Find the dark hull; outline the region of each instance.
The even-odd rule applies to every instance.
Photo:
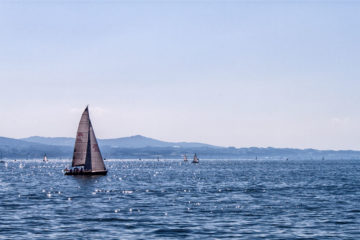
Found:
[[[107,174],[107,170],[103,171],[99,171],[93,172],[87,171],[79,172],[81,171],[77,172],[68,172],[70,171],[65,172],[65,175],[105,175]]]

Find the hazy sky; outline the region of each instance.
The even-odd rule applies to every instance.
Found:
[[[218,145],[239,147],[258,146],[334,149],[360,149],[360,1],[148,1],[93,1],[80,0],[62,1],[0,0],[0,136],[20,138],[34,135],[74,137],[81,114],[86,105],[90,104],[90,112],[97,138],[112,138],[139,134],[167,141],[195,141]]]

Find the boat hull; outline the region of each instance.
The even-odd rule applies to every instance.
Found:
[[[72,171],[73,172],[67,171],[63,174],[68,175],[105,175],[107,174],[107,170],[104,171],[93,171],[95,172],[89,171],[85,171],[79,172],[81,171],[76,172]]]

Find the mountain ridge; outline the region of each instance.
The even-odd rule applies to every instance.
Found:
[[[360,151],[348,150],[327,150],[307,149],[285,148],[277,148],[269,147],[265,148],[255,147],[242,148],[228,147],[220,147],[212,145],[200,143],[176,142],[168,142],[150,138],[138,135],[128,137],[107,139],[98,139],[101,151],[104,158],[159,158],[170,158],[179,159],[185,154],[189,155],[197,153],[200,158],[218,158],[241,159],[360,159]],[[75,139],[63,137],[47,137],[33,136],[28,138],[14,139],[12,138],[0,137],[0,158],[41,158],[46,153],[49,158],[71,158],[73,153]]]
[[[199,147],[222,148],[220,147],[208,144],[193,142],[171,142],[163,141],[152,138],[147,137],[140,135],[133,135],[133,136],[117,138],[102,139],[98,138],[98,142],[100,146],[106,146],[122,148],[133,148],[156,147]],[[44,144],[48,145],[65,146],[74,146],[75,138],[67,137],[50,137],[32,136],[30,137],[17,139],[28,142]]]

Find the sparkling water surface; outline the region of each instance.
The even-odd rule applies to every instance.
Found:
[[[64,176],[62,171],[71,161],[51,160],[47,163],[40,161],[26,160],[18,161],[8,160],[0,164],[0,239],[178,239],[341,239],[360,239],[360,161],[327,161],[309,161],[201,160],[200,164],[195,164],[172,160],[109,160],[105,162],[109,171],[107,176]]]

